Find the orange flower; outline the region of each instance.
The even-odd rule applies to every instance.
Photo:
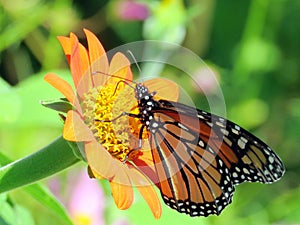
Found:
[[[129,208],[133,201],[133,191],[132,186],[136,186],[153,212],[155,218],[159,218],[161,214],[161,205],[153,186],[157,180],[152,157],[147,140],[148,134],[144,130],[143,137],[144,142],[142,150],[138,148],[138,136],[141,126],[139,119],[126,116],[119,116],[124,112],[138,113],[137,104],[133,88],[125,83],[132,81],[132,75],[129,61],[120,51],[114,55],[109,64],[104,48],[94,34],[85,29],[88,45],[88,50],[81,44],[72,32],[69,37],[58,37],[69,63],[76,93],[72,89],[71,85],[56,75],[51,73],[45,76],[45,80],[61,92],[74,107],[67,112],[62,136],[68,141],[84,143],[84,154],[92,174],[98,178],[106,178],[110,183],[113,197],[118,208],[123,209]],[[178,100],[178,88],[174,83],[159,79],[154,79],[143,83],[151,90],[158,90],[158,95],[170,100]],[[166,87],[170,87],[172,84],[172,94],[166,93]]]

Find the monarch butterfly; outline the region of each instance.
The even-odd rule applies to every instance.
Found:
[[[142,125],[139,140],[141,144],[143,131],[148,130],[151,150],[158,179],[157,183],[164,201],[167,205],[181,213],[185,213],[191,216],[208,216],[212,214],[219,215],[226,206],[231,203],[234,190],[234,186],[246,181],[251,182],[271,183],[280,179],[285,171],[283,163],[273,150],[262,141],[244,129],[232,122],[223,118],[181,103],[164,100],[154,100],[155,92],[150,92],[148,88],[140,83],[136,83],[135,90],[135,96],[138,102],[139,114],[125,114],[139,119]]]

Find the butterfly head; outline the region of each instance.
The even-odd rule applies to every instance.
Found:
[[[155,92],[149,92],[149,89],[147,87],[140,83],[137,83],[136,85],[135,92],[135,96],[138,101],[146,100],[147,101],[153,98],[153,96],[157,93]]]

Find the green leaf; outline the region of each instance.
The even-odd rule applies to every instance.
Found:
[[[80,160],[74,155],[73,151],[65,140],[61,137],[50,144],[37,152],[30,155],[0,168],[0,193],[7,191],[32,183],[56,173],[61,171],[78,162]]]
[[[33,5],[30,7],[25,7],[21,8],[24,10],[20,10],[18,11],[22,13],[14,14],[19,16],[15,18],[14,18],[14,22],[9,26],[6,26],[5,29],[2,29],[0,35],[0,51],[7,48],[11,45],[24,39],[24,37],[37,28],[41,23],[47,16],[47,12],[48,8],[46,5],[36,4],[37,5]],[[14,17],[16,16],[10,15],[8,16],[12,16]],[[33,12],[35,13],[30,13]]]
[[[0,224],[3,225],[1,224],[7,225],[11,225],[16,224],[16,218],[14,214],[14,211],[12,205],[7,202],[7,195],[3,194],[5,195],[1,195],[0,204],[1,205],[0,210]]]
[[[58,217],[67,225],[73,225],[72,221],[71,221],[65,208],[45,186],[38,184],[34,184],[27,187],[25,187],[25,191],[28,193],[34,198],[50,210]]]
[[[7,194],[2,194],[0,198],[0,224],[3,225],[34,225],[35,223],[29,211],[25,208],[19,205],[15,204],[8,198]]]
[[[35,223],[29,211],[25,208],[19,205],[15,205],[14,209],[15,211],[16,225],[34,225]]]
[[[0,79],[0,103],[1,107],[0,114],[0,126],[3,127],[8,126],[16,128],[24,128],[28,129],[28,127],[59,127],[61,126],[61,121],[57,120],[57,113],[44,107],[39,104],[41,100],[46,99],[58,99],[64,96],[60,93],[50,85],[44,81],[44,76],[46,75],[46,71],[38,74],[35,74],[19,83],[16,87],[11,87],[4,81]],[[65,80],[71,82],[72,77],[70,75],[69,71],[58,71],[59,76]]]
[[[264,122],[268,117],[269,111],[268,105],[263,101],[259,99],[255,98],[251,99],[249,99],[244,101],[239,104],[234,106],[229,112],[230,117],[235,119],[233,120],[240,124],[241,124],[248,129],[252,129],[258,126]]]
[[[56,198],[44,185],[38,184],[33,184],[24,188],[25,191],[40,203],[44,206],[50,210],[67,225],[73,225],[73,224],[66,211],[64,207]],[[0,165],[4,165],[10,163],[11,161],[10,159],[0,152]],[[7,206],[3,203],[6,199],[6,194],[2,194],[1,196],[0,194],[0,206],[4,205],[5,209],[3,210],[8,210],[8,212],[4,214],[9,214],[9,209],[7,209]],[[23,210],[24,209],[20,209],[22,214],[23,212],[24,216],[26,216],[27,220],[30,221],[30,219]],[[2,222],[0,217],[0,225],[1,223]],[[25,222],[21,225],[26,224]],[[28,224],[30,224],[29,221]]]
[[[6,110],[0,110],[0,124],[3,123],[9,123],[15,121],[18,116],[20,116],[21,104],[21,100],[17,93],[16,94],[15,89],[11,88],[4,80],[0,78],[0,102],[1,108]]]

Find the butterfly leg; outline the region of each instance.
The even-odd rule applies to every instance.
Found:
[[[143,131],[145,127],[145,125],[141,125],[143,126],[140,128],[139,134],[138,147],[132,150],[138,150],[142,148],[142,141]]]
[[[140,150],[142,147],[142,140],[143,130],[145,129],[145,125],[144,125],[140,128],[139,135],[138,146],[130,150],[123,161],[124,164],[128,159],[130,155],[131,154],[135,151]],[[135,115],[134,113],[133,115]]]
[[[93,121],[100,122],[113,122],[120,118],[124,116],[128,116],[136,118],[140,118],[140,116],[136,114],[126,113],[128,112],[122,112],[120,115],[110,120],[102,120],[96,119]]]
[[[129,158],[130,154],[132,154],[134,151],[139,150],[142,148],[142,140],[143,132],[145,128],[145,124],[144,126],[143,124],[139,131],[139,133],[138,146],[134,148],[131,149],[127,154],[125,158],[125,159],[121,162],[126,163]],[[95,121],[100,122],[113,122],[120,118],[124,116],[127,116],[135,118],[141,118],[141,115],[139,114],[134,114],[126,112],[122,112],[120,115],[110,120],[101,120],[95,119]]]

